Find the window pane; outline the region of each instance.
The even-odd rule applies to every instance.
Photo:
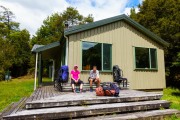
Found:
[[[150,68],[149,63],[149,49],[148,48],[144,48],[136,47],[135,50],[135,56],[136,60],[135,58],[136,62],[136,68]]]
[[[103,44],[103,70],[111,70],[111,56],[112,52],[111,51],[112,45],[110,44]]]
[[[84,70],[88,70],[92,69],[92,68],[94,65],[98,67],[97,68],[98,70],[102,70],[102,66],[101,68],[102,63],[101,60],[102,62],[101,53],[101,48],[102,44],[98,43],[86,42],[82,42],[82,69]]]
[[[156,49],[150,49],[151,61],[151,68],[157,68],[157,64],[156,61],[157,63],[156,58]]]

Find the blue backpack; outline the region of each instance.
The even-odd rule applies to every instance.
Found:
[[[114,83],[110,83],[111,90],[112,89],[116,91],[115,92],[114,96],[117,97],[119,96],[119,91],[120,91],[119,87],[115,84]]]
[[[68,66],[65,65],[61,66],[61,67],[59,71],[59,78],[60,82],[68,82],[69,72]]]

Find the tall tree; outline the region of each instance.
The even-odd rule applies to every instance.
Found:
[[[135,13],[135,9],[133,8],[131,9],[131,13],[130,17],[156,34],[162,38],[166,41],[170,43],[170,46],[167,48],[165,56],[166,66],[166,76],[168,81],[167,82],[170,86],[172,81],[176,82],[175,83],[179,80],[180,82],[180,71],[177,70],[180,69],[179,63],[180,64],[179,58],[180,44],[180,0],[144,0],[142,4],[138,6],[139,8],[139,12],[137,13]]]
[[[17,31],[11,33],[9,38],[12,45],[13,45],[15,53],[15,57],[13,59],[13,64],[10,68],[11,71],[13,71],[12,74],[15,78],[16,77],[21,76],[27,74],[27,71],[29,67],[28,65],[30,60],[29,60],[31,55],[31,51],[29,42],[30,38],[30,35],[28,31],[24,29],[25,30]]]
[[[63,36],[64,30],[64,25],[67,21],[69,25],[69,26],[73,26],[82,24],[86,24],[94,21],[92,14],[90,14],[86,17],[80,14],[78,10],[75,8],[71,7],[67,7],[67,9],[61,13],[55,13],[49,16],[43,21],[43,25],[38,29],[36,33],[31,40],[31,45],[33,46],[35,44],[41,44],[46,45],[53,42],[58,41],[59,41],[62,36]],[[30,64],[31,68],[30,68],[29,72],[32,73],[34,66],[34,61],[35,63],[33,56],[31,56],[31,60]],[[43,65],[45,68],[46,64],[46,63],[45,60]]]
[[[10,10],[3,6],[0,6],[0,52],[1,50],[0,57],[0,67],[1,65],[0,72],[0,79],[1,81],[4,77],[4,75],[5,71],[9,70],[13,71],[12,72],[13,77],[18,77],[18,76],[26,74],[28,66],[27,66],[29,61],[30,53],[30,47],[29,42],[30,36],[28,31],[26,30],[20,30],[19,27],[19,23],[14,21],[14,19],[15,15]]]
[[[36,36],[33,36],[31,43],[32,44],[43,44],[45,45],[50,43],[53,42],[60,40],[61,37],[63,32],[63,20],[60,14],[59,13],[56,13],[52,14],[53,15],[47,17],[43,22],[43,24],[38,30],[36,33]]]
[[[79,13],[79,12],[76,8],[70,7],[68,7],[64,12],[60,13],[55,13],[50,16],[49,16],[43,21],[43,25],[40,27],[36,33],[36,35],[32,37],[31,43],[32,45],[37,44],[41,44],[45,45],[53,42],[56,41],[60,40],[61,36],[63,35],[64,29],[64,23],[67,22],[71,26],[83,24],[87,24],[88,23],[93,22],[94,19],[93,18],[92,14],[90,14],[86,17],[85,17]]]
[[[11,67],[13,63],[13,59],[11,58],[14,58],[15,54],[13,47],[9,41],[7,41],[5,35],[3,34],[4,32],[2,31],[6,29],[0,29],[0,52],[1,50],[0,55],[0,80],[3,80],[4,79],[5,71],[6,71]],[[1,24],[3,23],[0,23],[0,27],[3,28],[2,26],[6,26]]]
[[[91,14],[90,14],[86,17],[80,14],[78,10],[76,8],[72,7],[67,7],[67,9],[61,14],[63,19],[63,21],[69,22],[67,23],[71,26],[73,26],[82,24],[86,24],[94,21],[93,15]]]
[[[8,28],[9,31],[8,32],[9,34],[10,30],[19,30],[19,23],[18,23],[12,20],[16,17],[15,16],[14,13],[7,8],[3,6],[0,6],[0,22],[4,23]]]

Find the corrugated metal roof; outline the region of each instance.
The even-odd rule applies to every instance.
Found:
[[[143,33],[157,42],[165,46],[168,46],[169,44],[169,43],[165,41],[161,38],[150,31],[135,21],[133,20],[129,17],[124,14],[122,15],[120,15],[113,17],[105,19],[91,23],[83,25],[75,26],[66,30],[65,30],[64,34],[67,36],[71,35],[72,34],[73,34],[87,30],[102,26],[108,24],[122,20],[123,20],[134,27],[138,30],[142,32]]]
[[[33,47],[31,51],[36,53],[37,52],[45,51],[46,50],[56,47],[60,45],[60,41],[56,41],[58,42],[54,42],[47,45],[39,45],[35,44]]]
[[[31,50],[31,52],[37,51],[36,50],[36,49],[41,47],[45,45],[41,45],[35,44]]]

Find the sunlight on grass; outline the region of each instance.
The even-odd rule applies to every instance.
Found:
[[[15,102],[19,101],[22,97],[29,96],[33,91],[33,84],[34,80],[32,79],[14,79],[12,80],[7,82],[3,81],[0,82],[0,111],[1,111],[7,106],[13,102]]]
[[[162,99],[165,100],[167,100],[171,102],[171,104],[170,108],[175,109],[176,109],[180,110],[180,90],[179,89],[167,88],[163,90],[163,95]]]
[[[5,81],[1,81],[0,84],[0,112],[6,107],[13,102],[17,102],[18,101],[23,97],[27,97],[31,95],[33,91],[34,85],[34,78],[29,78],[25,76],[26,77],[23,77],[15,79],[12,80],[7,82]],[[49,78],[43,78],[43,83],[49,83],[53,81]]]

